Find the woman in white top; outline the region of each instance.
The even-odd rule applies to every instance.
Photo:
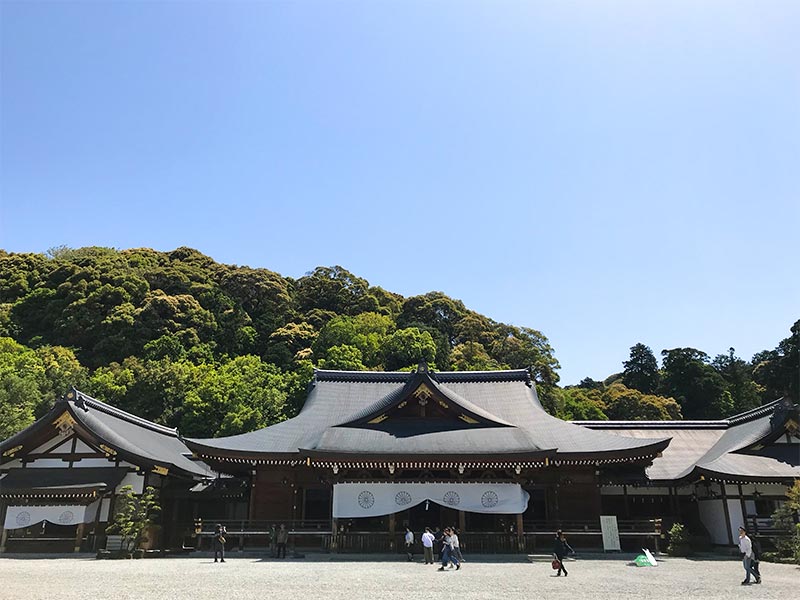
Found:
[[[739,527],[739,548],[743,555],[743,566],[746,574],[745,578],[741,583],[741,585],[750,585],[751,572],[754,575],[756,584],[760,584],[761,580],[759,575],[753,571],[753,554],[752,543],[744,527]]]

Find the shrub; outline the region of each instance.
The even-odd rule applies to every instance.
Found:
[[[144,534],[146,529],[152,522],[154,515],[161,510],[156,495],[156,490],[152,487],[148,486],[142,495],[136,495],[130,485],[121,487],[121,493],[117,500],[117,507],[112,524],[105,530],[109,533],[118,534],[122,536],[126,551],[129,555],[133,550],[137,550],[146,539]]]
[[[787,491],[787,500],[773,513],[772,518],[775,527],[785,534],[773,539],[779,559],[785,559],[800,564],[800,523],[797,522],[798,512],[800,512],[800,480],[795,480],[794,485]]]
[[[667,551],[671,556],[687,556],[690,552],[689,532],[682,523],[675,523],[671,528],[669,532],[669,543]]]

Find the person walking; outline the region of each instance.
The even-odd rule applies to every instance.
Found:
[[[441,564],[439,571],[444,571],[449,564],[453,563],[458,571],[460,568],[460,564],[453,551],[453,536],[455,535],[452,529],[446,528],[444,532],[442,557]]]
[[[225,563],[225,545],[227,532],[225,526],[221,524],[216,524],[213,537],[214,557],[214,562],[217,563],[219,558],[219,562]]]
[[[461,552],[460,547],[459,530],[454,528],[453,531],[453,537],[452,542],[453,548],[453,552],[455,556],[458,560],[459,564],[464,562],[463,556]]]
[[[753,553],[752,542],[748,535],[744,527],[739,527],[739,547],[740,551],[743,555],[743,565],[745,572],[745,578],[741,583],[741,585],[750,585],[751,581],[750,580],[751,574],[756,578],[755,583],[760,584],[761,582],[760,575],[755,572],[752,565],[753,561]]]
[[[426,527],[424,532],[421,537],[423,547],[424,555],[424,564],[434,564],[433,553],[433,547],[435,539],[429,527]]]
[[[281,524],[277,533],[277,558],[286,558],[286,547],[288,540],[289,533],[286,528],[285,524]]]
[[[761,546],[759,541],[756,536],[751,539],[752,550],[753,554],[752,569],[753,574],[756,576],[756,584],[761,584],[760,566]]]
[[[439,526],[434,534],[436,554],[436,560],[439,561],[441,560],[441,556],[443,552],[444,542],[444,533]]]
[[[556,533],[553,552],[559,564],[556,576],[560,576],[562,569],[565,577],[569,575],[564,565],[564,559],[567,554],[571,552],[574,552],[567,542],[566,538],[560,529]]]
[[[410,528],[406,527],[405,539],[405,543],[407,554],[408,561],[413,561],[413,553],[414,535]]]

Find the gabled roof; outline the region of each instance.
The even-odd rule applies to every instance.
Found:
[[[337,425],[341,427],[363,425],[387,416],[388,412],[412,400],[413,396],[423,393],[425,398],[417,401],[421,404],[426,403],[430,400],[439,401],[451,414],[454,419],[463,419],[465,423],[471,420],[477,425],[507,427],[512,427],[511,424],[460,396],[435,380],[428,371],[426,366],[421,365],[420,369],[406,381],[402,388],[395,389],[350,417],[347,422]]]
[[[20,456],[33,449],[44,440],[55,436],[61,423],[81,430],[98,448],[104,445],[106,454],[115,455],[131,463],[149,470],[153,468],[166,469],[168,473],[182,477],[199,478],[211,477],[215,475],[206,464],[190,459],[191,452],[179,438],[177,430],[153,423],[95,399],[77,390],[73,389],[55,404],[49,413],[24,430],[0,443],[0,455],[13,452],[13,456]]]
[[[410,459],[423,456],[458,457],[477,455],[491,458],[498,455],[557,460],[644,460],[654,456],[669,444],[669,439],[641,440],[579,427],[551,416],[542,408],[527,370],[504,371],[427,373],[423,368],[415,372],[365,372],[317,371],[302,412],[294,418],[254,432],[223,438],[185,440],[188,446],[202,456],[243,460],[268,458],[373,456],[379,455]],[[422,383],[454,405],[455,411],[470,416],[476,423],[457,424],[455,419],[391,419],[369,424],[372,417],[400,404]]]
[[[786,399],[780,399],[741,414],[715,421],[628,421],[624,422],[576,421],[575,423],[594,430],[611,430],[642,439],[669,436],[673,441],[660,458],[655,459],[647,473],[650,481],[671,482],[699,479],[700,475],[730,481],[788,481],[800,477],[800,441],[797,437],[798,420],[798,408]],[[781,444],[779,451],[769,445],[787,434],[794,437],[794,443]]]

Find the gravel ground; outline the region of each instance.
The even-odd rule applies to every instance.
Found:
[[[763,585],[739,586],[744,574],[739,561],[724,559],[691,560],[665,557],[656,568],[638,568],[627,565],[628,556],[582,558],[567,562],[569,577],[554,577],[547,558],[531,563],[523,557],[469,557],[460,571],[437,572],[438,567],[403,561],[401,557],[362,557],[321,555],[298,559],[278,560],[231,556],[225,564],[216,564],[206,557],[112,561],[89,558],[42,558],[15,556],[0,558],[0,598],[12,600],[108,598],[116,600],[129,599],[166,600],[176,598],[206,599],[273,598],[279,593],[281,600],[393,599],[412,600],[534,599],[545,598],[616,600],[620,598],[728,598],[779,599],[800,598],[800,568],[790,565],[762,564]]]

